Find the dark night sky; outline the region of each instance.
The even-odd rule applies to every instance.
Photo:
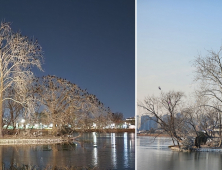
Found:
[[[77,84],[83,89],[87,88],[88,92],[96,95],[107,107],[109,106],[113,112],[122,112],[125,118],[135,115],[135,0],[31,0],[3,0],[0,6],[0,18],[2,21],[11,22],[13,31],[21,31],[23,35],[37,38],[44,51],[44,64],[43,66],[44,72],[35,71],[35,76],[49,75],[54,75],[65,78],[73,83]]]

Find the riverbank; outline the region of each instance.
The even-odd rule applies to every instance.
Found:
[[[53,129],[26,129],[28,130],[22,129],[14,129],[16,130],[6,129],[8,130],[4,130],[4,134],[7,135],[12,135],[24,133],[27,131],[28,131],[33,134],[37,134],[41,133],[43,135],[51,135],[53,131],[51,130]],[[72,132],[84,133],[85,132],[90,132],[107,133],[122,133],[124,132],[135,133],[135,129],[83,129],[85,130],[80,129],[76,129]]]
[[[172,151],[187,152],[222,152],[222,147],[211,147],[204,145],[202,146],[200,147],[202,148],[191,147],[193,148],[187,149],[181,149],[183,148],[181,145],[180,149],[178,146],[169,146],[169,147]]]
[[[171,145],[169,147],[172,151],[185,152],[222,152],[222,147],[211,147],[207,145],[201,145],[201,148],[196,148],[198,147],[194,146],[191,148],[187,149],[183,149],[183,147],[181,144],[180,148],[176,145],[177,146]],[[167,134],[158,134],[154,133],[150,134],[146,133],[139,133],[141,134],[137,134],[137,136],[142,136],[157,137],[171,137]]]
[[[15,139],[11,138],[9,139],[5,138],[7,139],[3,138],[5,139],[0,139],[0,145],[25,145],[36,144],[34,145],[39,144],[54,144],[58,143],[67,142],[67,140],[66,139],[58,138],[42,138],[38,139],[38,138],[23,139],[13,138]]]
[[[85,132],[91,132],[106,133],[123,133],[124,132],[135,133],[135,129],[89,129],[84,131]],[[73,132],[82,132],[82,130],[78,129],[80,130],[77,129]]]
[[[137,136],[147,136],[160,137],[171,137],[167,134],[163,134],[153,133],[137,133]]]
[[[77,138],[81,137],[83,133],[97,132],[98,133],[122,133],[126,132],[131,133],[135,133],[135,130],[133,129],[105,129],[107,130],[92,129],[82,132],[82,130],[76,130],[72,133],[78,133],[78,135],[76,136],[67,135],[53,136],[52,134],[52,130],[50,129],[39,130],[37,129],[32,129],[28,134],[26,130],[9,130],[8,129],[7,134],[5,134],[3,138],[0,138],[0,145],[15,145],[38,144],[54,144],[58,143],[71,142],[76,141]]]

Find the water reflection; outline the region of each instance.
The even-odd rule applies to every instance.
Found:
[[[128,139],[126,131],[124,134],[124,167],[127,168],[128,162],[128,145],[127,147],[128,143]]]
[[[49,166],[53,169],[57,167],[71,167],[79,167],[83,167],[99,169],[135,169],[135,142],[134,135],[127,133],[89,133],[83,135],[78,141],[72,144],[41,145],[15,146],[0,146],[0,159],[2,163],[2,167],[6,169],[15,168],[26,166],[32,167],[37,166],[41,168]]]
[[[93,138],[93,142],[94,146],[97,146],[97,141],[96,132],[92,132]]]
[[[168,138],[158,138],[152,143],[148,143],[152,140],[151,139],[150,137],[138,137],[137,140],[138,140],[137,147],[137,169],[147,169],[148,166],[150,168],[148,169],[157,170],[161,169],[168,170],[178,170],[176,169],[185,170],[189,169],[202,170],[209,170],[207,169],[217,170],[222,169],[222,153],[204,152],[193,152],[189,153],[185,152],[175,152],[171,151],[167,146],[172,144],[172,141]]]
[[[98,157],[97,144],[97,139],[96,132],[92,132],[93,134],[93,147],[94,145],[93,152],[93,161],[94,159],[93,164],[95,167],[96,167],[98,163]]]
[[[111,133],[111,151],[112,155],[111,153],[112,157],[112,165],[113,163],[115,170],[116,168],[117,160],[117,156],[116,153],[117,155],[116,150],[116,139],[115,135],[117,135],[115,133]]]

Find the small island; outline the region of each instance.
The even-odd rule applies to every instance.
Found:
[[[123,113],[117,112],[113,113],[110,108],[106,106],[93,94],[64,78],[53,75],[45,75],[41,77],[36,77],[31,69],[35,67],[43,72],[42,66],[43,60],[43,51],[37,39],[31,39],[23,35],[19,32],[13,32],[11,28],[11,24],[7,22],[2,22],[0,26],[0,36],[1,40],[0,56],[0,116],[0,145],[43,144],[69,142],[77,139],[85,132],[90,132],[94,131],[101,132],[124,132],[128,131],[135,132],[135,118],[130,120],[124,119]],[[75,131],[78,135],[74,136]]]
[[[222,101],[222,83],[221,79],[222,63],[220,55],[222,48],[217,52],[210,50],[207,56],[198,55],[193,62],[193,66],[195,67],[195,83],[197,83],[197,87],[191,96],[186,96],[183,91],[177,91],[173,90],[165,92],[161,86],[155,88],[159,90],[159,95],[154,96],[154,95],[147,96],[143,101],[138,101],[138,107],[142,109],[146,113],[143,113],[144,121],[149,121],[152,128],[150,128],[150,133],[155,133],[159,134],[163,133],[168,135],[172,140],[173,145],[170,149],[181,151],[187,150],[188,151],[217,151],[219,152],[222,146],[222,126],[221,119],[222,109],[221,105]]]
[[[176,144],[168,146],[172,151],[189,152],[222,152],[222,148],[220,145],[220,138],[218,135],[218,133],[216,133],[212,136],[210,136],[205,132],[197,132],[197,138],[195,135],[189,136],[183,139],[179,142],[179,145],[176,145]],[[137,133],[137,136],[148,136],[153,138],[153,142],[157,137],[164,138],[170,138],[170,136],[166,133],[150,133],[150,131],[143,131]]]

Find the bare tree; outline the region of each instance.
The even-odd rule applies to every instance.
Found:
[[[117,112],[116,113],[112,113],[112,119],[111,119],[114,123],[118,125],[119,124],[123,123],[124,117],[123,118],[123,113]]]
[[[78,87],[79,88],[79,92],[77,93],[71,94],[72,96],[69,107],[65,110],[63,116],[67,116],[68,114],[69,120],[63,122],[64,126],[66,124],[64,123],[71,125],[71,126],[74,131],[77,127],[78,130],[85,131],[92,128],[100,129],[104,129],[104,127],[106,127],[109,122],[110,118],[109,116],[111,112],[110,107],[106,108],[102,102],[95,96],[97,95],[89,94],[86,90],[82,90]],[[95,127],[92,126],[95,125]]]
[[[222,103],[222,60],[221,56],[222,46],[218,52],[212,51],[208,51],[208,55],[204,57],[200,55],[196,58],[194,62],[194,66],[196,69],[196,75],[195,80],[201,82],[201,88],[197,90],[196,89],[197,94],[201,97],[205,97],[209,100],[200,106],[205,107],[205,106],[209,107],[214,108],[217,113],[221,114],[222,110],[221,111]],[[222,120],[218,121],[221,122],[221,121]],[[221,139],[221,134],[220,137]]]
[[[184,117],[186,128],[189,134],[196,134],[197,137],[198,135],[198,131],[202,131],[209,132],[210,129],[211,133],[217,126],[219,122],[219,120],[218,111],[215,109],[211,107],[206,106],[202,106],[206,103],[195,102],[194,104],[191,104],[184,109],[183,108],[182,114]],[[215,108],[218,106],[214,106]]]
[[[6,130],[9,126],[10,124],[14,130],[16,126],[16,122],[18,122],[18,118],[25,112],[25,110],[24,106],[20,103],[16,102],[12,100],[6,100],[4,103],[4,119],[3,124],[7,125],[6,128]],[[13,88],[14,87],[10,87],[6,90],[6,94],[7,98],[12,98],[17,101],[22,101],[18,98],[20,97]]]
[[[204,105],[208,105],[209,107],[213,107],[213,103],[218,102],[222,103],[222,66],[220,54],[222,50],[222,47],[217,53],[213,51],[208,51],[209,53],[210,54],[205,57],[203,57],[200,55],[195,59],[194,64],[195,69],[196,68],[195,73],[196,71],[195,81],[199,81],[202,83],[201,84],[200,88],[196,91],[199,97],[204,96],[208,98],[208,102]]]
[[[177,141],[178,145],[182,139],[181,138],[182,134],[183,135],[182,131],[183,119],[180,115],[180,114],[182,110],[182,100],[185,96],[184,93],[180,92],[171,91],[166,93],[162,92],[161,93],[160,97],[150,96],[146,97],[144,101],[144,102],[137,103],[139,107],[141,107],[146,110],[148,115],[153,115],[156,119],[156,121],[165,132],[170,135],[173,141]]]
[[[58,128],[60,128],[57,126],[61,124],[70,117],[64,116],[65,111],[66,113],[68,108],[70,112],[71,101],[73,100],[73,94],[76,94],[77,102],[80,100],[80,89],[75,85],[64,79],[53,76],[47,75],[49,76],[44,76],[40,78],[35,78],[33,86],[33,92],[37,95],[36,99],[39,99],[39,102],[44,105],[42,106],[45,108],[43,112],[48,115],[48,117],[53,125],[53,132],[56,133]]]
[[[3,102],[6,100],[12,100],[21,104],[28,104],[27,96],[21,97],[19,102],[15,99],[4,96],[4,92],[10,87],[14,87],[19,95],[23,96],[23,91],[26,90],[27,82],[32,78],[33,74],[31,71],[31,67],[35,66],[41,70],[41,66],[42,54],[41,46],[38,44],[37,40],[29,40],[27,36],[22,36],[19,32],[15,33],[12,31],[9,23],[1,23],[0,30],[0,137],[3,137],[3,130],[2,126],[3,124],[2,120],[3,116]]]
[[[47,114],[50,120],[53,125],[53,133],[55,134],[63,128],[70,126],[73,128],[71,129],[79,128],[83,130],[91,128],[91,127],[96,120],[97,124],[101,124],[101,120],[105,120],[103,118],[106,114],[103,104],[97,99],[95,95],[90,94],[85,90],[82,89],[76,85],[62,78],[54,76],[49,75],[39,78],[35,78],[34,82],[33,91],[38,95],[36,97],[43,106],[45,108],[43,112]]]

